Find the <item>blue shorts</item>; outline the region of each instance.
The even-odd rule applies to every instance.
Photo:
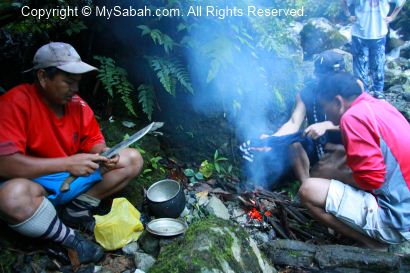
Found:
[[[79,177],[74,180],[70,185],[70,189],[64,193],[60,191],[61,186],[66,178],[71,174],[67,172],[56,173],[32,179],[32,180],[41,185],[46,189],[49,195],[47,197],[54,205],[58,205],[65,204],[90,188],[97,182],[102,180],[101,172],[98,170],[88,176]]]
[[[55,205],[61,205],[67,203],[90,188],[96,183],[102,180],[100,169],[88,176],[85,176],[76,178],[70,185],[70,189],[65,192],[61,192],[60,189],[64,181],[70,174],[69,172],[61,172],[43,176],[37,178],[31,179],[35,182],[43,186],[46,190],[48,194],[47,198]],[[0,179],[0,185],[6,181]]]

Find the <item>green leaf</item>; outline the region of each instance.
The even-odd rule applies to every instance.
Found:
[[[195,184],[197,181],[194,176],[193,176],[189,178],[189,180],[191,184]]]
[[[197,172],[195,175],[195,178],[199,180],[203,180],[204,178],[203,174],[201,172]]]
[[[159,80],[166,91],[175,97],[176,87],[177,83],[180,83],[188,92],[193,93],[193,89],[190,82],[190,78],[185,66],[177,59],[173,58],[162,58],[158,56],[145,56],[150,66],[156,73]]]
[[[214,163],[215,168],[218,173],[222,172],[221,171],[220,166],[218,163]]]
[[[203,175],[206,178],[210,178],[212,176],[214,167],[212,163],[210,163],[206,160],[201,163],[199,170]]]
[[[147,85],[143,84],[138,87],[139,95],[138,93],[139,102],[142,106],[143,113],[144,112],[147,116],[150,121],[151,121],[154,108],[155,97],[154,92],[154,87],[151,85]]]
[[[195,176],[195,172],[191,169],[185,169],[184,171],[184,175],[188,177],[193,177]]]
[[[132,84],[128,81],[128,76],[126,70],[122,68],[115,65],[115,62],[112,58],[100,56],[94,56],[94,60],[95,59],[100,62],[99,71],[97,77],[101,82],[104,88],[111,98],[115,98],[119,97],[123,102],[128,112],[134,116],[137,116],[134,110],[133,105],[132,93],[134,92],[134,88]]]
[[[141,36],[144,36],[150,33],[151,31],[151,30],[148,26],[144,25],[140,25],[136,27],[142,30]]]
[[[210,70],[209,68],[207,79],[207,83],[209,83],[216,78],[217,75],[220,69],[221,65],[220,61],[218,60],[213,60],[210,65]]]

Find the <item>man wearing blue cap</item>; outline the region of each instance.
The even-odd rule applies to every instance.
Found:
[[[124,188],[132,178],[139,174],[143,163],[141,156],[135,149],[124,149],[116,158],[109,159],[99,155],[107,149],[102,133],[91,109],[77,94],[80,80],[83,74],[98,69],[82,61],[75,49],[69,44],[57,42],[44,45],[35,53],[32,70],[35,76],[35,84],[22,84],[10,90],[0,97],[0,106],[2,113],[0,120],[0,217],[7,222],[12,229],[26,236],[48,239],[61,244],[76,253],[80,263],[96,262],[103,257],[103,249],[92,242],[87,240],[68,226],[79,227],[91,233],[94,229],[95,221],[90,210],[97,207],[101,200]],[[72,182],[69,192],[60,192],[60,186],[70,174],[79,177]],[[61,215],[62,222],[55,209],[55,205],[64,205]]]

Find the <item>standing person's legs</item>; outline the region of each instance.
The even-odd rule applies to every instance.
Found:
[[[377,98],[383,98],[384,78],[385,53],[386,36],[380,39],[368,40],[369,52],[369,62],[371,78],[372,78],[374,95]]]
[[[363,82],[364,86],[364,89],[367,93],[369,90],[369,82],[368,78],[369,68],[369,49],[367,45],[366,40],[352,35],[352,44],[353,66],[353,72],[355,76]]]

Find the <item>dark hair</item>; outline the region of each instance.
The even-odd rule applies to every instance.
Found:
[[[337,52],[334,50],[326,50],[319,54],[316,59],[314,63],[315,68],[314,73],[321,76],[325,76],[326,74],[339,72],[340,71],[346,71],[346,67],[344,57],[345,56],[341,53]]]
[[[318,98],[327,101],[331,101],[338,95],[342,96],[343,98],[348,100],[352,100],[357,97],[362,93],[362,89],[357,80],[353,75],[347,72],[336,72],[338,73],[331,74],[320,81],[318,86],[318,90],[317,94]]]
[[[43,69],[45,71],[46,77],[50,79],[51,81],[57,74],[62,73],[67,73],[61,70],[56,67],[48,67],[46,68],[40,68]],[[37,69],[33,71],[35,80],[38,81],[37,75],[37,71],[40,69]]]

